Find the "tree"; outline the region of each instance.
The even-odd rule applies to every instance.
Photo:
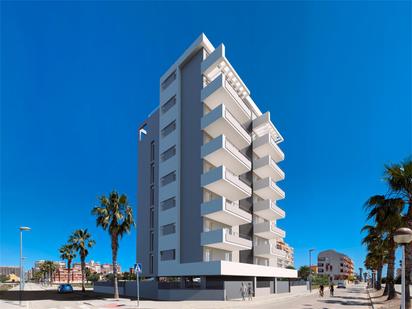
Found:
[[[298,276],[304,280],[307,281],[311,272],[310,268],[308,267],[310,266],[301,266],[298,271]]]
[[[104,230],[108,230],[111,239],[112,259],[112,263],[114,279],[114,298],[119,298],[118,283],[117,260],[117,256],[119,245],[119,237],[122,238],[125,233],[129,233],[134,224],[132,209],[128,203],[127,196],[123,194],[119,196],[119,195],[116,191],[112,191],[108,198],[104,195],[99,198],[100,206],[93,207],[92,214],[96,216],[96,225],[101,226]]]
[[[60,254],[60,258],[63,260],[67,260],[68,276],[68,281],[66,282],[70,283],[70,278],[71,264],[74,258],[76,258],[75,248],[74,248],[73,244],[66,244],[62,246],[61,246],[59,250]]]
[[[404,225],[412,229],[412,158],[409,158],[400,164],[394,164],[385,166],[385,178],[391,190],[391,194],[400,198],[401,198],[408,207],[405,217]],[[411,309],[410,292],[410,286],[412,279],[410,275],[412,270],[412,243],[406,246],[405,258],[406,278],[405,283],[406,289],[405,291],[406,307]]]
[[[47,260],[40,264],[40,270],[43,274],[47,274],[50,281],[50,284],[52,284],[53,280],[52,276],[56,269],[57,268],[54,262],[49,260]]]
[[[87,274],[86,275],[87,280],[94,283],[95,282],[99,280],[100,279],[100,275],[98,273],[94,272],[89,272],[91,273]]]
[[[88,254],[88,249],[94,246],[95,242],[91,237],[91,233],[88,233],[87,229],[78,229],[70,236],[69,241],[73,246],[75,250],[79,253],[81,261],[82,284],[82,292],[85,292],[85,288],[84,284],[85,278],[85,260]]]
[[[367,232],[367,235],[362,239],[362,244],[367,246],[368,252],[364,263],[367,269],[377,271],[376,289],[379,290],[381,289],[382,277],[382,271],[383,267],[387,260],[387,241],[383,240],[381,232],[377,228],[376,226],[366,225],[360,230],[363,232]]]
[[[3,283],[7,281],[7,279],[8,281],[10,277],[7,275],[0,275],[0,283]]]
[[[287,268],[285,269],[290,269],[295,270],[295,267],[291,265],[289,265],[285,267]]]
[[[376,229],[381,233],[382,237],[387,243],[387,265],[388,263],[387,272],[387,280],[384,293],[388,295],[388,300],[395,298],[396,293],[394,285],[395,265],[395,258],[396,244],[393,237],[396,230],[402,226],[402,212],[404,205],[404,201],[399,198],[387,198],[381,195],[372,196],[366,203],[365,208],[369,211],[367,219],[369,220],[373,218],[376,223]]]

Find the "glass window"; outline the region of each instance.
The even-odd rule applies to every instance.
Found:
[[[174,171],[162,177],[161,181],[161,185],[164,186],[171,183],[172,181],[173,183],[176,179],[176,172]]]
[[[153,251],[154,247],[154,233],[152,230],[150,233],[150,251]]]
[[[176,146],[172,146],[172,147],[164,151],[161,155],[161,160],[164,161],[165,161],[172,157],[176,154]]]
[[[149,261],[149,272],[152,273],[153,273],[154,265],[153,267],[154,261],[153,254],[150,254]]]
[[[175,249],[169,249],[171,250],[166,250],[160,251],[160,257],[162,261],[173,260],[175,260]]]
[[[176,206],[176,198],[174,197],[167,199],[161,202],[161,208],[162,210],[166,210],[172,208]]]
[[[161,83],[161,87],[163,91],[164,90],[176,79],[176,71],[174,71]]]
[[[154,187],[155,186],[151,185],[150,190],[150,205],[153,206],[154,204],[154,195],[155,197],[154,191]]]
[[[154,141],[151,142],[150,155],[151,161],[154,161],[155,155],[155,145]]]
[[[150,166],[150,183],[152,184],[154,183],[155,173],[155,169],[154,164],[153,162]]]
[[[171,133],[176,129],[176,121],[174,120],[162,129],[161,132],[162,137],[166,137],[167,136]]]
[[[173,107],[176,103],[176,96],[173,96],[172,98],[167,101],[167,102],[162,105],[162,113],[165,113]]]
[[[176,227],[175,223],[171,223],[171,224],[164,225],[161,227],[161,231],[162,235],[167,235],[174,234],[176,231]]]
[[[150,209],[150,228],[153,228],[154,226],[154,209],[152,206]]]

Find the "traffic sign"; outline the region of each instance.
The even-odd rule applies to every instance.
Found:
[[[134,268],[135,272],[141,274],[142,272],[142,264],[140,263],[136,263],[134,266]]]

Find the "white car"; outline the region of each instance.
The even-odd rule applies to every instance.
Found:
[[[346,287],[345,283],[340,282],[337,284],[337,288],[346,288]]]

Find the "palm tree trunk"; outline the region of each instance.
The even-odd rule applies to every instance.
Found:
[[[120,298],[119,297],[117,270],[117,257],[118,243],[118,239],[117,235],[113,233],[111,236],[112,257],[112,263],[114,279],[114,298],[116,299]]]
[[[70,275],[71,265],[71,261],[72,260],[68,259],[68,281],[66,282],[70,283]]]
[[[405,246],[405,293],[406,307],[407,309],[411,309],[412,308],[411,304],[410,295],[410,285],[412,282],[411,274],[412,270],[412,243],[411,243]],[[409,206],[407,216],[407,226],[412,229],[412,197],[410,194],[409,196],[408,202]]]
[[[395,252],[396,246],[392,236],[391,234],[390,237],[388,252],[388,260],[387,275],[386,279],[387,293],[388,297],[387,300],[391,300],[395,297],[396,293],[394,285],[395,260]],[[385,289],[386,291],[386,286]]]
[[[82,283],[82,292],[85,292],[85,286],[84,282],[85,280],[84,276],[85,270],[85,256],[81,256],[81,267]]]
[[[382,268],[384,267],[380,266],[377,270],[377,279],[376,288],[377,290],[381,290],[381,286],[382,274]]]

